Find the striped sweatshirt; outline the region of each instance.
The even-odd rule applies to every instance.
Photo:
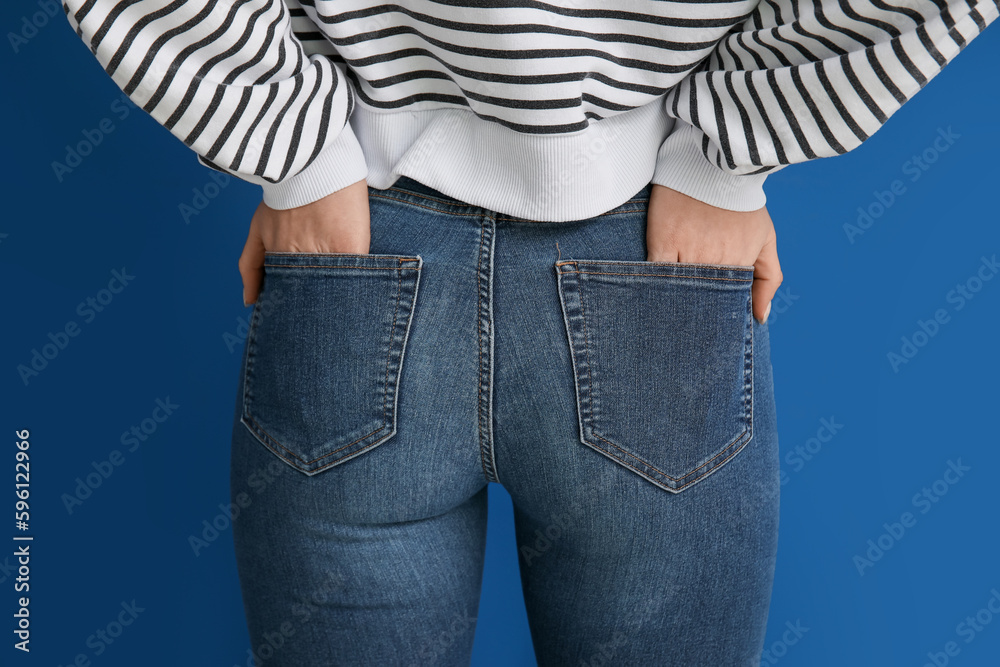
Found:
[[[651,181],[715,206],[736,211],[756,210],[765,204],[764,179],[786,165],[843,154],[864,142],[998,16],[1000,0],[394,0],[63,0],[68,21],[117,85],[137,104],[195,152],[201,164],[262,186],[263,202],[278,210],[304,205],[366,178],[369,186],[386,189],[403,174],[458,199],[512,216],[541,221],[570,221],[596,216],[624,202]]]

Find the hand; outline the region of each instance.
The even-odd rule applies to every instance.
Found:
[[[245,306],[256,302],[264,274],[263,268],[265,251],[317,253],[345,253],[368,254],[370,249],[370,217],[367,181],[363,179],[310,204],[286,210],[272,209],[262,202],[256,210],[251,220],[248,238],[238,263],[243,283],[243,297]]]
[[[653,184],[647,214],[647,261],[723,264],[755,267],[752,289],[753,315],[762,324],[770,313],[770,303],[782,281],[782,277],[776,247],[776,237],[773,223],[765,207],[750,212],[738,212],[716,207],[659,184]]]

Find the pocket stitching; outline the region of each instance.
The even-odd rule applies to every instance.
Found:
[[[595,427],[598,414],[594,407],[597,390],[591,374],[592,366],[583,287],[578,280],[575,287],[580,303],[580,313],[583,326],[585,348],[587,359],[587,373],[588,385],[587,394],[588,410],[587,421],[591,423],[590,430],[592,435],[607,443],[622,453],[672,481],[684,480],[712,463],[722,456],[727,456],[713,467],[678,487],[664,487],[671,491],[678,492],[703,479],[720,468],[742,450],[752,438],[752,408],[753,378],[752,368],[753,328],[751,321],[749,328],[749,338],[744,334],[743,416],[746,421],[745,429],[710,459],[680,477],[674,477],[664,472],[601,435]],[[614,275],[693,278],[742,282],[752,282],[752,279],[715,278],[700,276],[683,276],[672,274],[649,274],[576,271],[561,271],[557,267],[568,264],[579,265],[575,259],[556,263],[558,274],[575,273],[588,273]],[[585,443],[609,455],[616,461],[648,479],[646,473],[618,457],[595,441],[587,439],[585,431],[580,436]],[[574,384],[579,397],[580,389],[578,383]],[[748,309],[752,309],[752,301],[748,301]],[[568,331],[570,341],[572,345],[572,335]],[[747,377],[751,382],[747,387]]]
[[[599,433],[596,428],[592,425],[590,430],[593,435],[619,450],[624,454],[647,466],[672,481],[680,481],[703,468],[725,454],[747,434],[750,428],[746,428],[712,458],[695,468],[680,477],[674,477],[660,470],[641,458],[627,451]],[[589,338],[587,331],[587,322],[583,289],[578,285],[578,290],[587,357],[587,368],[589,391],[592,396],[597,394],[596,385],[593,381],[591,373],[592,362],[591,362]],[[595,402],[599,405],[601,401],[590,398],[592,421],[596,422],[598,415],[594,409]],[[744,414],[746,411],[746,394],[744,390]],[[628,275],[647,275],[645,274],[624,274]]]
[[[750,431],[747,429],[734,441],[725,447],[720,454],[713,458],[716,458],[723,453],[729,453],[728,457],[709,470],[695,478],[677,487],[667,487],[668,491],[678,492],[697,482],[711,474],[720,468],[744,448],[750,439],[740,444],[739,440]],[[640,469],[617,457],[598,444],[590,441],[585,441],[590,445],[610,455],[618,462],[636,472],[645,478],[645,473]],[[659,472],[656,468],[622,449],[612,442],[605,440],[624,453],[639,461],[650,468]],[[674,479],[664,473],[660,472],[666,477]],[[734,449],[731,449],[738,444],[740,445]],[[675,479],[684,479],[683,477]]]
[[[634,266],[638,268],[650,266],[677,267],[689,267],[693,269],[708,269],[720,271],[731,271],[747,273],[753,273],[755,267],[746,265],[736,265],[695,262],[669,262],[610,259],[601,260],[597,259],[584,260],[585,264],[602,265],[625,265]],[[582,260],[575,259],[556,262],[557,267],[568,264],[578,265]],[[653,275],[670,277],[675,274],[655,274]],[[689,276],[693,278],[702,276]],[[752,278],[742,280],[752,280]]]
[[[686,278],[738,282],[752,282],[752,279],[732,278],[728,278],[709,276],[698,276],[674,274],[644,273],[625,273],[575,270],[577,271],[564,271],[561,273],[570,273],[608,275],[637,276],[646,276],[664,278]]]
[[[359,269],[366,270],[377,270],[398,271],[402,270],[401,267],[372,267],[354,266],[318,265],[291,265],[269,264],[268,263],[267,268],[305,268],[328,269],[332,268],[336,269],[341,268]]]
[[[581,273],[605,275],[640,276],[660,277],[661,278],[688,278],[710,280],[728,281],[735,282],[752,282],[752,279],[725,278],[721,277],[705,276],[697,276],[674,274],[625,273],[588,271],[576,271],[576,273]]]
[[[266,445],[272,444],[282,449],[290,456],[306,465],[310,465],[335,454],[388,428],[390,424],[386,423],[379,428],[333,451],[308,461],[302,458],[276,440],[255,420],[248,408],[248,383],[252,370],[252,359],[251,348],[256,340],[256,333],[259,325],[260,309],[255,307],[254,316],[248,336],[246,371],[244,375],[242,422]],[[420,271],[420,267],[406,267],[401,266],[404,261],[420,261],[418,257],[411,260],[401,258],[399,267],[347,267],[335,265],[310,266],[304,265],[287,265],[288,268],[371,268],[379,270],[395,270],[398,277],[396,302],[393,321],[390,331],[386,365],[386,376],[383,388],[383,421],[388,422],[388,402],[389,370],[398,318],[398,312],[401,301],[402,273],[404,268]],[[342,456],[335,459],[314,470],[301,470],[310,475],[320,472],[346,457]],[[352,454],[357,455],[386,440],[382,438],[358,450]],[[291,461],[272,449],[275,454],[298,469]],[[273,264],[268,266],[286,266]]]
[[[286,447],[280,444],[274,437],[269,435],[256,421],[249,413],[246,417],[251,422],[255,430],[259,430],[260,434],[270,442],[285,450],[291,456],[307,465],[328,457],[367,438],[376,433],[385,429],[388,425],[384,425],[378,429],[367,434],[341,447],[334,451],[309,461],[304,460]]]
[[[662,475],[668,479],[675,481],[683,480],[711,463],[721,456],[725,455],[732,447],[739,443],[749,431],[746,427],[734,440],[723,447],[722,450],[711,459],[680,477],[673,477],[667,474],[640,458],[623,449],[619,446],[599,434],[593,427],[591,430],[595,436],[603,440],[623,453]],[[691,481],[696,481],[705,475],[702,475]],[[747,400],[744,399],[744,405]]]
[[[303,470],[294,463],[284,456],[281,453],[269,448],[269,450],[281,459],[285,461],[300,471],[310,476],[325,470],[334,465],[345,457],[341,457],[327,463],[313,470]],[[356,451],[353,455],[358,455],[379,444],[386,439],[382,438]],[[244,418],[241,418],[241,422],[249,428],[254,435],[258,435],[254,429]],[[371,433],[376,433],[379,431],[384,430],[385,426],[381,428]],[[275,441],[274,444],[276,444],[283,449],[288,450]],[[289,452],[292,456],[301,461],[302,460],[297,457],[291,452]],[[270,440],[273,440],[269,436],[265,436]],[[264,442],[265,446],[267,446],[268,442]],[[340,452],[340,449],[336,450]]]

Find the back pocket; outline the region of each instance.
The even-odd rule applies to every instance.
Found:
[[[637,261],[582,260],[556,262],[557,282],[572,360],[582,442],[668,491],[679,492],[708,476],[734,457],[752,438],[752,319],[750,291],[753,275],[753,267]]]
[[[303,473],[313,475],[356,456],[390,439],[396,432],[398,386],[419,283],[422,257],[379,254],[313,253],[274,253],[265,253],[263,287],[254,308],[248,333],[243,389],[242,423],[272,452]]]

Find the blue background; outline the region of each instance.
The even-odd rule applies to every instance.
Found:
[[[229,529],[196,556],[188,542],[228,499],[228,458],[234,382],[239,366],[240,324],[246,317],[236,265],[260,188],[234,179],[187,222],[180,212],[212,178],[188,149],[141,111],[115,103],[121,93],[59,14],[17,49],[3,44],[4,214],[0,223],[0,280],[5,287],[0,383],[7,490],[14,484],[13,431],[30,428],[32,465],[31,655],[11,649],[15,597],[9,547],[0,548],[1,663],[63,665],[84,652],[95,665],[244,666],[248,645]],[[979,37],[864,145],[844,156],[791,166],[770,177],[765,187],[786,278],[770,319],[783,470],[780,553],[764,664],[919,666],[954,640],[959,650],[947,663],[968,667],[1000,665],[1000,614],[975,630],[959,624],[984,608],[1000,582],[1000,539],[997,516],[1000,279],[988,281],[960,308],[948,292],[976,275],[985,258],[1000,254],[1000,166],[999,28]],[[534,665],[520,591],[509,496],[491,484],[487,566],[475,646],[475,665]],[[180,407],[70,514],[62,497],[117,448],[121,434],[152,415],[156,400],[168,398]],[[26,386],[15,369],[73,319],[81,331]],[[114,128],[74,171],[57,178],[51,165],[106,117]],[[86,640],[133,600],[144,611],[98,656]],[[136,277],[89,323],[76,306],[102,289],[121,267]],[[894,369],[887,359],[940,308],[949,316],[906,363]],[[853,242],[844,230],[898,178],[904,189]],[[19,32],[35,5],[24,0],[0,5],[2,32]],[[926,150],[936,160],[913,181],[906,161]],[[844,425],[826,443],[815,439],[823,418]],[[970,469],[952,483],[936,482],[958,460]],[[950,127],[954,141],[942,153],[933,147],[936,135]],[[905,511],[914,517],[901,536],[886,533]],[[884,550],[865,567],[856,562],[881,538]],[[913,502],[926,486],[937,501]],[[0,493],[9,512],[12,493]]]

